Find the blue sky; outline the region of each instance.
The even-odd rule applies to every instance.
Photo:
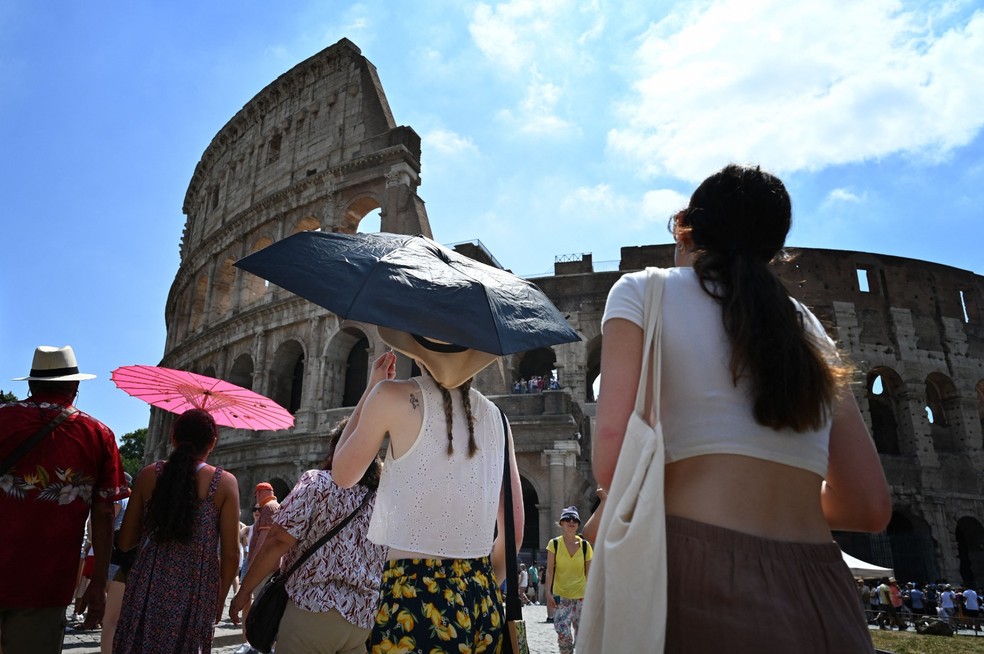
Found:
[[[165,341],[164,304],[178,264],[183,198],[196,164],[215,133],[264,86],[302,60],[346,36],[376,65],[397,123],[413,127],[423,138],[421,194],[437,240],[448,243],[480,238],[504,266],[523,276],[551,272],[555,256],[590,251],[596,263],[618,260],[620,247],[670,242],[664,225],[701,179],[730,161],[758,163],[785,179],[795,206],[789,245],[868,251],[932,261],[984,274],[984,65],[984,3],[870,1],[797,3],[778,0],[596,2],[567,0],[369,2],[302,1],[45,2],[8,0],[0,5],[0,182],[3,237],[0,241],[0,388],[26,395],[26,383],[6,381],[27,373],[35,345],[73,345],[83,370],[100,376],[83,384],[78,404],[121,434],[147,425],[148,407],[114,388],[108,374],[118,365],[159,362]]]

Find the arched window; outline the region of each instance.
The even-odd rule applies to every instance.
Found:
[[[297,222],[290,233],[294,234],[305,231],[320,231],[320,222],[315,216],[306,216]]]
[[[274,356],[271,371],[271,379],[270,398],[292,413],[296,412],[300,407],[302,392],[304,365],[304,351],[301,345],[294,339],[281,344]]]
[[[211,306],[211,321],[218,321],[227,317],[232,307],[233,282],[235,277],[234,258],[230,256],[226,256],[219,265],[216,271],[212,289]]]
[[[954,384],[947,376],[940,373],[931,373],[926,380],[926,403],[925,408],[928,421],[930,425],[934,446],[937,452],[955,452],[958,448],[955,426],[952,419],[957,415],[958,396]]]
[[[242,292],[242,305],[247,306],[258,302],[263,299],[269,287],[269,283],[262,278],[252,273],[244,271],[239,272],[243,275]],[[252,254],[272,244],[272,239],[264,237],[257,240],[251,249]]]
[[[369,354],[369,343],[367,337],[363,336],[352,345],[346,360],[344,391],[342,402],[343,406],[355,406],[365,391],[368,380],[369,364],[368,360]]]
[[[253,385],[253,379],[254,367],[252,357],[248,354],[241,354],[236,358],[228,376],[228,381],[244,388],[252,390]]]
[[[955,532],[955,538],[957,542],[960,575],[964,584],[975,588],[984,581],[984,527],[976,518],[964,516],[958,520]]]
[[[899,390],[902,386],[901,380],[895,372],[887,368],[875,368],[867,375],[867,397],[871,420],[872,430],[872,437],[879,453],[895,455],[901,454],[898,413],[900,405],[898,395]]]
[[[191,332],[195,332],[202,326],[205,316],[206,295],[208,288],[208,278],[203,272],[198,278],[196,283],[190,310],[191,326],[190,328]]]
[[[586,387],[585,396],[585,402],[598,402],[598,393],[600,386],[601,336],[597,336],[587,344],[587,354],[585,376]]]

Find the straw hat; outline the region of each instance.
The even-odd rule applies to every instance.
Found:
[[[497,359],[497,355],[420,336],[382,326],[376,326],[381,339],[395,350],[419,362],[441,386],[449,389],[459,387]]]
[[[13,381],[77,381],[94,379],[97,375],[80,373],[73,349],[69,346],[58,348],[50,346],[38,346],[34,353],[31,370],[29,376],[13,379]]]

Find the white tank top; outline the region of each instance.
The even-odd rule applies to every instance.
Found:
[[[384,465],[367,537],[374,543],[439,558],[478,558],[491,554],[503,472],[504,435],[498,407],[475,390],[470,392],[470,402],[475,420],[474,432],[478,450],[472,458],[468,457],[468,430],[460,390],[450,390],[453,407],[453,455],[447,455],[447,429],[442,396],[435,382],[430,377],[418,377],[414,380],[421,391],[422,428],[415,441],[408,451],[398,458],[388,457]]]

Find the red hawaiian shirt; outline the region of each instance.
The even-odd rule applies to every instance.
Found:
[[[78,569],[85,524],[93,502],[110,503],[129,495],[114,434],[107,426],[81,411],[70,416],[0,477],[0,513],[4,526],[0,549],[0,608],[32,608],[66,606],[72,601]],[[36,398],[0,405],[0,460],[54,419],[63,406]]]

